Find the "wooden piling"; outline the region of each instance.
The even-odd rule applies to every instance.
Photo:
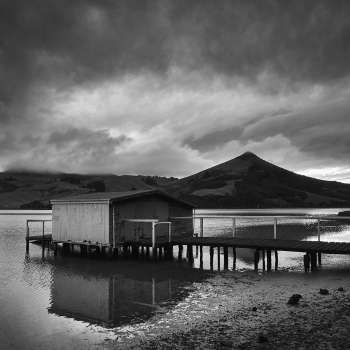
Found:
[[[169,242],[168,247],[168,260],[173,260],[173,246],[171,242]]]
[[[310,254],[311,258],[311,270],[313,271],[317,269],[317,257],[316,253],[312,253]]]
[[[219,245],[217,248],[217,253],[218,267],[218,271],[220,271],[220,260],[221,256],[220,252],[221,248]]]
[[[265,271],[265,251],[263,248],[262,253],[262,257],[263,267],[263,271]]]
[[[202,270],[203,266],[203,247],[204,246],[200,245],[200,267]]]
[[[54,256],[57,256],[58,248],[58,243],[56,242],[52,243],[54,244]]]
[[[158,248],[156,244],[155,246],[156,247],[152,249],[152,257],[154,261],[157,261],[158,257],[157,258],[158,253],[157,255]]]
[[[187,254],[189,261],[193,261],[193,245],[189,244],[188,246],[187,244]]]
[[[74,245],[75,244],[71,243],[69,245],[69,250],[71,255],[74,256]]]
[[[213,267],[213,261],[214,249],[211,245],[209,250],[210,256],[210,268],[212,271]]]
[[[178,260],[181,261],[182,261],[183,247],[183,245],[179,245],[178,248]]]
[[[27,220],[26,235],[26,251],[28,254],[29,250],[29,227],[28,222]]]
[[[318,253],[318,265],[320,266],[322,263],[322,254],[320,253]]]
[[[147,246],[146,249],[146,258],[149,259],[150,257],[150,247]]]
[[[233,268],[235,271],[236,267],[236,262],[237,258],[236,251],[235,247],[233,247]]]
[[[267,250],[266,252],[267,260],[267,271],[271,271],[271,250]]]
[[[254,269],[257,270],[258,270],[259,261],[260,257],[259,254],[259,250],[256,250],[254,253]]]
[[[128,258],[128,245],[125,241],[123,244],[123,258],[126,259]]]
[[[303,257],[304,261],[304,265],[305,273],[309,272],[310,268],[310,261],[309,254],[305,254]]]
[[[279,251],[275,250],[275,271],[279,270],[278,269],[278,252]]]
[[[224,248],[224,269],[228,269],[228,248],[226,245]]]

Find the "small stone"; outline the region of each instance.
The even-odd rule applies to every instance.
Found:
[[[229,340],[222,338],[220,338],[220,345],[231,348],[233,347],[233,342]]]
[[[342,287],[340,287],[336,290],[340,291],[344,291],[344,288]]]
[[[323,295],[326,295],[330,292],[326,289],[320,289],[320,292],[319,293]]]
[[[268,338],[263,335],[259,335],[258,340],[259,343],[263,343],[268,342]]]
[[[253,311],[257,311],[257,307],[253,307],[252,310]]]
[[[288,304],[294,305],[297,304],[302,297],[300,294],[293,294],[289,299]]]

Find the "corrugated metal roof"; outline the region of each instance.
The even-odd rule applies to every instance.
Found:
[[[138,190],[122,192],[95,192],[77,196],[69,196],[57,199],[52,199],[50,204],[56,204],[74,202],[88,203],[92,202],[111,203],[139,197],[142,197],[154,194],[157,194],[182,203],[193,208],[196,206],[191,203],[172,196],[165,192],[155,189],[149,190]]]

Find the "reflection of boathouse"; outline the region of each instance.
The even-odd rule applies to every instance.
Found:
[[[50,305],[49,312],[54,314],[108,327],[115,327],[141,321],[150,318],[159,307],[181,300],[187,296],[189,291],[186,286],[192,285],[193,281],[201,281],[209,276],[207,272],[197,270],[195,274],[192,268],[181,268],[176,264],[166,262],[162,264],[142,264],[132,261],[119,262],[118,274],[115,271],[114,264],[105,264],[97,260],[86,266],[84,260],[77,261],[74,268],[64,259],[55,263],[61,264],[52,269]]]
[[[78,275],[69,276],[58,271],[53,270],[53,275],[51,289],[51,306],[48,312],[63,316],[70,317],[79,320],[108,327],[113,327],[129,323],[134,321],[151,317],[156,308],[156,303],[171,299],[171,279],[159,280],[155,278],[148,280],[139,280],[131,278],[126,278],[121,274],[102,277]]]
[[[51,200],[53,213],[52,240],[60,242],[87,242],[114,246],[125,240],[135,240],[152,237],[152,220],[160,223],[155,226],[155,233],[156,237],[168,235],[169,226],[159,224],[163,222],[171,223],[171,235],[191,236],[193,232],[193,220],[180,220],[178,218],[192,216],[194,205],[178,199],[158,190],[137,190],[125,192],[110,192],[94,193],[78,196]],[[174,216],[177,220],[171,220]]]

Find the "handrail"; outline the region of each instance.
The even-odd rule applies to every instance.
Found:
[[[170,217],[171,220],[186,219],[191,219],[195,221],[195,219],[200,219],[200,237],[203,237],[204,219],[232,219],[232,236],[235,237],[236,229],[236,219],[251,219],[253,218],[260,219],[272,218],[274,221],[274,239],[277,239],[277,219],[299,219],[318,220],[318,241],[320,241],[320,220],[341,220],[346,219],[350,220],[350,216],[314,216],[280,215],[219,215],[221,216],[213,215],[192,215],[194,216],[182,217]]]
[[[169,226],[168,230],[169,244],[171,241],[171,222],[159,222],[159,220],[157,219],[123,219],[124,222],[128,222],[151,223],[152,225],[152,249],[155,253],[156,245],[155,226],[161,224],[168,224]]]
[[[42,222],[42,237],[46,236],[45,235],[45,222],[52,222],[52,219],[40,219],[42,220],[36,219],[27,219],[26,222],[26,251],[29,252],[29,236],[30,238],[29,222]],[[44,244],[43,242],[43,246],[44,248]],[[43,241],[44,243],[44,240]]]

